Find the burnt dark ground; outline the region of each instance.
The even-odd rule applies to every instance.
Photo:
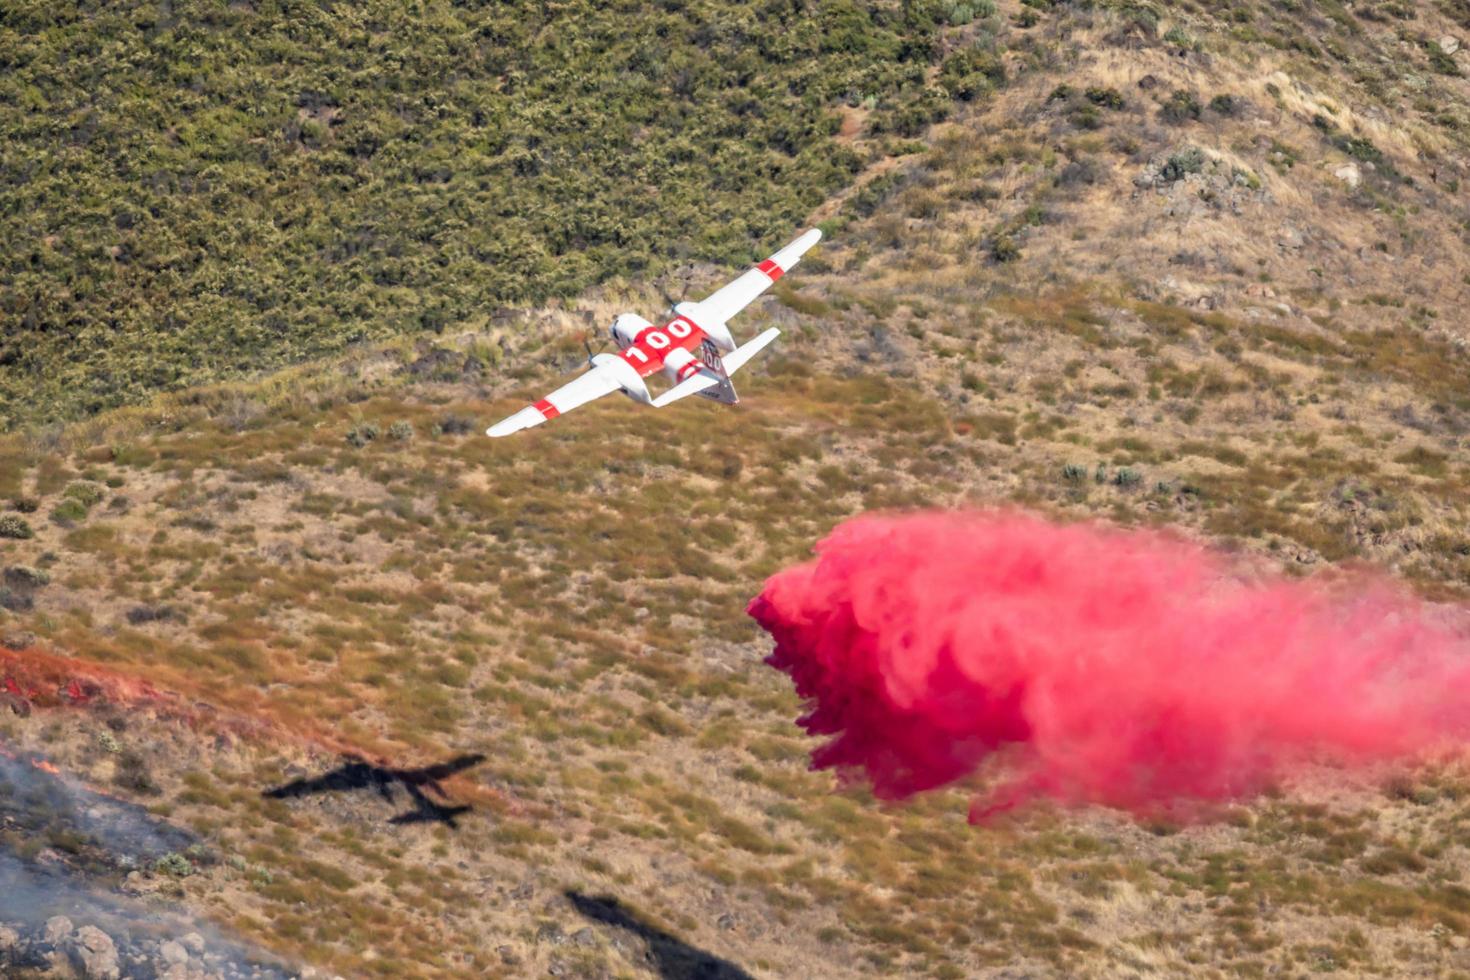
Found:
[[[151,815],[145,808],[98,791],[65,774],[46,769],[39,758],[0,752],[0,976],[114,976],[122,980],[153,980],[181,962],[199,976],[285,978],[295,973],[271,956],[229,938],[209,922],[193,916],[154,895],[146,899],[126,893],[147,890],[147,880],[190,874],[197,865],[212,863],[217,857],[189,832]]]
[[[38,758],[0,753],[0,837],[23,855],[49,850],[75,871],[96,875],[127,872],[143,867],[167,855],[197,847],[197,838],[186,830],[171,825],[150,814],[145,807],[107,795],[62,774],[46,771]]]

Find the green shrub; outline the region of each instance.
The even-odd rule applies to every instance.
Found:
[[[414,428],[409,421],[400,420],[391,424],[388,431],[389,438],[398,442],[407,442],[413,439],[415,432]]]
[[[4,569],[3,580],[6,585],[19,589],[34,590],[48,585],[51,581],[49,573],[43,570],[23,565],[16,565]]]
[[[452,413],[439,421],[434,427],[434,434],[455,435],[463,435],[477,431],[479,427],[473,419]]]
[[[1244,101],[1228,94],[1220,94],[1212,98],[1209,104],[1210,110],[1221,116],[1234,117],[1240,114],[1244,107]]]
[[[1197,147],[1190,146],[1170,156],[1160,171],[1160,177],[1164,180],[1170,182],[1181,180],[1186,175],[1200,173],[1203,169],[1206,158],[1204,152]]]
[[[33,531],[26,519],[14,514],[0,514],[0,538],[15,539],[27,539],[33,537]]]
[[[379,436],[380,432],[379,428],[375,423],[368,422],[354,425],[345,436],[347,442],[357,448],[362,448]]]
[[[156,873],[176,877],[187,877],[194,873],[194,866],[187,857],[176,852],[171,852],[162,856],[154,862],[153,869]]]
[[[1175,89],[1159,108],[1159,117],[1164,122],[1175,125],[1199,119],[1202,113],[1202,107],[1194,93],[1181,89]]]
[[[962,26],[971,22],[976,17],[975,5],[971,3],[951,3],[946,12],[946,19],[951,26]]]
[[[876,134],[895,134],[902,137],[910,138],[919,136],[932,124],[943,118],[949,112],[949,93],[945,90],[931,87],[923,90],[874,115],[870,122],[870,128]]]
[[[1429,41],[1426,45],[1431,67],[1438,73],[1453,77],[1459,77],[1463,74],[1453,55],[1449,54],[1435,41]]]
[[[997,54],[977,45],[957,51],[944,61],[940,74],[940,82],[950,94],[964,101],[971,101],[995,88],[1003,85],[1006,80],[1006,71],[1003,62]]]
[[[50,511],[50,517],[53,522],[63,527],[69,527],[84,520],[88,513],[88,507],[75,498],[66,497]]]
[[[89,509],[101,500],[105,494],[102,487],[95,483],[88,481],[74,481],[65,488],[63,496],[69,499],[79,502],[84,508]]]
[[[1199,46],[1197,40],[1181,27],[1176,25],[1170,28],[1164,35],[1163,39],[1166,43],[1179,48],[1188,49],[1195,49]]]
[[[1084,104],[1075,108],[1068,114],[1068,118],[1071,123],[1081,129],[1088,130],[1094,130],[1100,128],[1102,124],[1102,115],[1095,105]]]

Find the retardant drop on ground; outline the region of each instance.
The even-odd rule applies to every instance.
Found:
[[[810,708],[800,725],[830,739],[813,753],[813,766],[867,775],[878,797],[900,798],[965,777],[990,759],[996,763],[989,789],[971,808],[974,819],[1042,797],[1066,804],[1098,803],[1137,811],[1247,797],[1310,761],[1350,765],[1402,758],[1461,744],[1470,736],[1470,640],[1461,611],[1429,607],[1382,580],[1355,574],[1332,581],[1288,579],[1243,569],[1223,555],[1176,537],[1091,524],[1060,525],[1025,513],[990,511],[861,516],[840,526],[816,547],[817,558],[774,575],[748,610],[776,641],[767,663],[789,674]]]

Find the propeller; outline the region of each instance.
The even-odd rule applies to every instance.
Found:
[[[574,362],[569,366],[562,367],[558,373],[564,375],[582,371],[591,366],[595,355],[606,351],[607,347],[605,341],[600,350],[594,352],[590,340],[594,330],[593,326],[595,314],[592,310],[580,309],[575,311],[590,326],[584,332],[582,339],[583,346],[586,353],[586,359],[585,363]]]
[[[599,354],[606,353],[609,349],[608,342],[604,340],[597,351],[594,351],[588,334],[584,334],[583,343],[587,356],[587,364],[589,367],[594,366],[594,358]]]
[[[675,307],[684,300],[676,300],[668,291],[665,285],[665,280],[668,274],[659,277],[659,278],[654,282],[666,304],[667,311],[671,314],[675,311]],[[683,286],[682,291],[687,292],[689,284],[687,274],[683,279]]]

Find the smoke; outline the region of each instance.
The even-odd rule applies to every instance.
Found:
[[[985,766],[990,789],[972,804],[971,820],[1044,797],[1066,805],[1096,803],[1142,812],[1248,797],[1315,760],[1347,765],[1415,758],[1470,738],[1470,637],[1463,610],[1435,610],[1379,579],[1291,580],[1241,569],[1216,552],[1162,534],[1086,524],[1058,525],[1024,513],[987,511],[863,516],[840,526],[817,546],[817,558],[772,576],[748,610],[776,641],[767,663],[789,674],[810,711],[798,721],[808,732],[831,737],[813,753],[812,766],[865,775],[880,798],[901,798],[960,779]]]
[[[184,975],[206,980],[249,977],[258,980],[284,980],[299,974],[276,959],[228,937],[211,924],[178,908],[167,908],[98,889],[62,866],[28,862],[0,851],[0,976],[119,976],[124,980]],[[176,966],[182,959],[188,968],[181,974]],[[57,967],[70,962],[72,970]]]
[[[171,852],[181,852],[197,842],[193,834],[159,820],[142,806],[97,792],[70,776],[40,768],[41,760],[12,754],[0,748],[0,827],[22,827],[30,840],[65,839],[73,852],[84,846],[90,846],[106,863],[122,871],[144,866]]]
[[[146,901],[114,890],[130,871],[157,878],[214,863],[218,857],[192,834],[149,813],[145,808],[98,791],[31,754],[16,754],[0,744],[0,976],[59,975],[113,976],[129,980],[168,975],[183,961],[189,976],[208,978],[254,977],[263,980],[284,980],[295,973],[275,957],[231,938],[207,921],[155,896]],[[172,859],[167,871],[155,867],[159,859]]]

